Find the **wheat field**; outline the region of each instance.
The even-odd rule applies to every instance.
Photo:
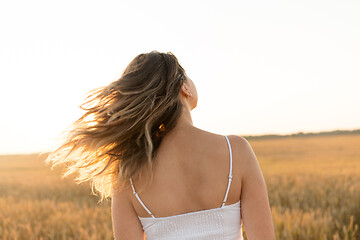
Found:
[[[330,240],[345,239],[349,240],[360,239],[360,134],[347,135],[289,137],[285,138],[249,140],[257,157],[266,181],[277,239],[298,240]],[[91,195],[90,184],[84,183],[77,185],[71,178],[61,179],[61,169],[56,169],[52,171],[42,163],[45,156],[33,155],[7,155],[0,156],[0,240],[33,239],[113,239],[111,217],[110,200],[98,205],[98,197]]]

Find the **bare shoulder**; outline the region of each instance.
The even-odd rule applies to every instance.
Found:
[[[234,143],[236,147],[241,148],[248,148],[250,144],[249,143],[245,138],[239,135],[228,135],[229,140],[230,140]]]
[[[256,156],[249,142],[243,137],[234,135],[230,135],[229,140],[232,141],[234,155],[241,163],[238,170],[241,171],[241,180],[242,184],[241,193],[241,213],[243,222],[246,230],[247,239],[275,239],[275,235],[267,190],[266,183]]]
[[[131,200],[131,191],[129,187],[130,184],[127,184],[127,183],[121,188],[113,189],[113,192],[111,198],[112,212],[114,217],[117,213],[118,211],[118,208],[122,208],[126,206],[127,210],[129,210],[129,211],[133,210],[133,206]]]
[[[236,165],[237,165],[242,168],[246,165],[246,161],[249,161],[249,159],[254,157],[254,153],[252,148],[248,140],[243,137],[239,135],[225,135],[228,137],[230,144],[232,152],[234,163]],[[209,139],[215,140],[213,142],[215,145],[220,144],[223,142],[224,135],[217,134],[208,132],[206,131],[202,131],[205,132],[204,136],[206,136],[208,140]]]
[[[244,177],[248,174],[251,168],[254,168],[254,165],[258,164],[258,162],[255,154],[248,140],[241,136],[237,135],[229,135],[228,137],[232,147],[233,154],[233,158],[235,162],[240,169],[240,174]]]
[[[253,150],[248,140],[241,136],[237,135],[228,135],[229,140],[231,143],[232,149],[234,153],[234,155],[241,156],[241,159],[246,160],[249,156],[253,154]]]
[[[113,233],[116,240],[128,239],[132,239],[143,240],[143,230],[141,224],[133,207],[129,198],[129,194],[130,190],[129,190],[128,186],[118,190],[114,191],[111,200],[111,208],[113,229]]]
[[[112,193],[112,197],[115,197],[124,199],[129,198],[132,189],[131,186],[130,181],[124,183],[122,187],[117,187],[117,189],[114,185]]]
[[[249,148],[250,145],[248,141],[243,137],[239,135],[226,135],[228,138],[231,144],[231,146],[236,145],[234,146],[236,149],[240,149]],[[201,133],[199,134],[207,139],[217,139],[217,141],[223,141],[224,135],[211,132],[201,129],[195,127],[196,131],[197,129],[196,133]]]

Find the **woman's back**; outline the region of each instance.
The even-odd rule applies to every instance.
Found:
[[[146,233],[148,234],[148,239],[161,239],[165,235],[164,239],[220,239],[221,235],[225,237],[221,239],[241,239],[240,212],[241,174],[239,170],[239,156],[234,157],[231,142],[232,137],[214,134],[192,127],[180,131],[174,130],[165,137],[160,147],[155,161],[156,165],[153,184],[142,192],[136,192],[138,188],[144,184],[139,181],[133,181],[131,201]],[[174,234],[172,238],[167,231]]]
[[[159,148],[158,153],[155,159],[156,165],[153,182],[150,187],[138,193],[144,203],[155,216],[160,217],[168,216],[205,209],[215,208],[220,206],[227,188],[229,169],[229,159],[230,155],[228,145],[224,136],[214,134],[198,129],[194,128],[174,134],[170,133],[165,136]],[[239,161],[238,156],[233,156],[233,177],[227,200],[226,205],[238,202],[240,199],[241,185],[241,178],[238,163]],[[139,217],[151,217],[135,197],[129,188],[129,195]],[[145,184],[133,179],[134,187],[138,189]],[[229,137],[230,144],[232,137]]]

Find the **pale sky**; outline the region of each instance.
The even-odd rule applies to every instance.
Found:
[[[197,87],[199,99],[197,107],[192,111],[194,126],[219,134],[257,135],[262,134],[284,134],[297,132],[324,131],[360,128],[360,0],[343,0],[253,1],[83,1],[24,1],[0,1],[0,99],[1,103],[0,154],[27,153],[52,150],[60,133],[84,113],[79,107],[88,91],[94,88],[107,85],[119,78],[126,65],[138,54],[155,50],[174,53]]]

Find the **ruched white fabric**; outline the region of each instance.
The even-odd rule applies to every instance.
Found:
[[[243,240],[241,226],[240,201],[229,205],[225,205],[232,180],[232,155],[231,146],[227,136],[225,136],[227,141],[230,153],[230,172],[228,178],[229,179],[227,188],[224,199],[220,207],[211,209],[197,211],[165,217],[155,217],[141,200],[135,190],[132,179],[130,179],[134,194],[144,208],[152,217],[138,217],[143,227],[147,240]]]

